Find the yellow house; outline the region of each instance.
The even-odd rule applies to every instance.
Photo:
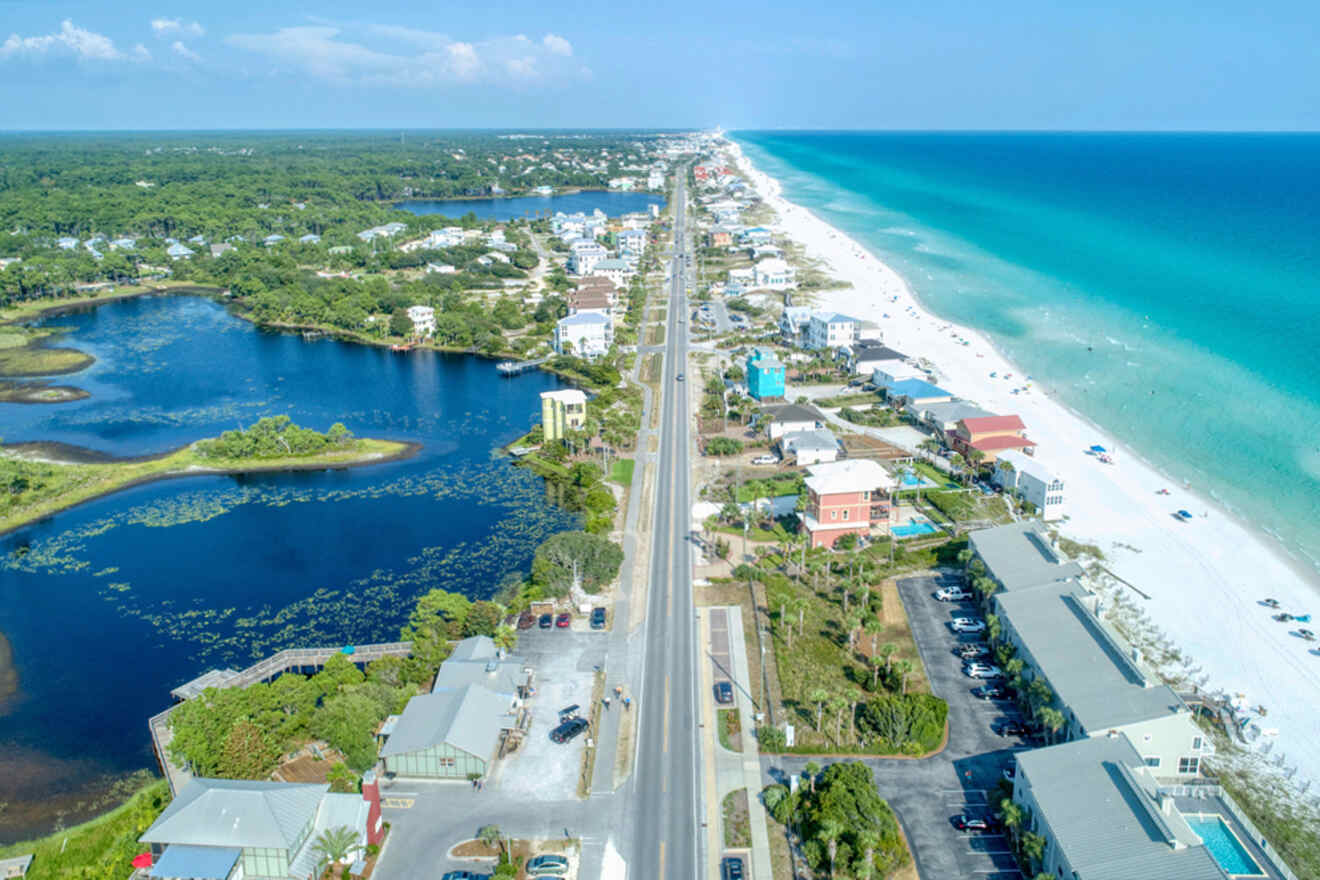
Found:
[[[586,414],[586,396],[583,391],[576,389],[564,389],[555,391],[544,392],[540,395],[542,404],[542,423],[544,440],[548,442],[563,439],[567,431],[579,429],[584,425]]]

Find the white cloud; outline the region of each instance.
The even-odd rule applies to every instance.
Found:
[[[179,18],[156,18],[151,21],[152,30],[159,37],[164,37],[176,34],[195,37],[201,37],[205,32],[204,28],[196,21],[186,22]]]
[[[421,88],[479,82],[525,85],[532,82],[548,82],[578,77],[580,66],[564,60],[572,54],[572,46],[562,37],[549,35],[539,43],[523,35],[496,37],[478,41],[462,41],[442,33],[395,25],[371,25],[354,29],[357,41],[346,39],[341,28],[330,23],[282,28],[270,34],[236,34],[226,39],[229,45],[266,56],[273,64],[272,73],[308,75],[337,84]]]
[[[121,51],[109,37],[76,26],[68,18],[61,22],[60,30],[52,34],[23,37],[17,34],[11,34],[0,47],[0,60],[18,56],[37,58],[53,53],[60,54],[71,54],[80,60],[111,62],[120,61],[145,61],[150,59],[150,53],[142,44],[137,44],[128,52]]]
[[[547,33],[544,37],[542,42],[546,49],[554,54],[567,57],[573,55],[573,48],[571,44],[567,39],[552,33]]]
[[[194,63],[202,61],[201,56],[189,48],[181,41],[176,40],[172,43],[170,48],[178,55]]]

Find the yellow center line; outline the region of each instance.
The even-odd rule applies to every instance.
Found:
[[[666,675],[665,682],[664,711],[663,722],[663,752],[667,754],[669,747],[669,730],[670,700],[670,678]]]
[[[664,877],[665,851],[665,841],[660,841],[659,845],[658,868],[656,876]]]

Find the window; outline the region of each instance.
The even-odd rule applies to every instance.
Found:
[[[1144,756],[1144,763],[1146,767],[1157,768],[1161,766],[1161,758],[1157,756]]]
[[[848,520],[849,518],[850,511],[846,508],[842,511],[843,515],[843,520]]]
[[[1203,746],[1203,738],[1199,736],[1193,737],[1192,747],[1194,751],[1198,751],[1202,750]]]
[[[1196,774],[1199,770],[1199,757],[1180,757],[1178,763],[1178,774]]]
[[[838,511],[836,510],[831,510],[831,520],[837,520],[838,516]]]

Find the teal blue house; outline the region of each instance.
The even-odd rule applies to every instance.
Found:
[[[747,358],[746,366],[748,394],[756,400],[779,399],[785,397],[785,366],[773,353],[756,347]]]

